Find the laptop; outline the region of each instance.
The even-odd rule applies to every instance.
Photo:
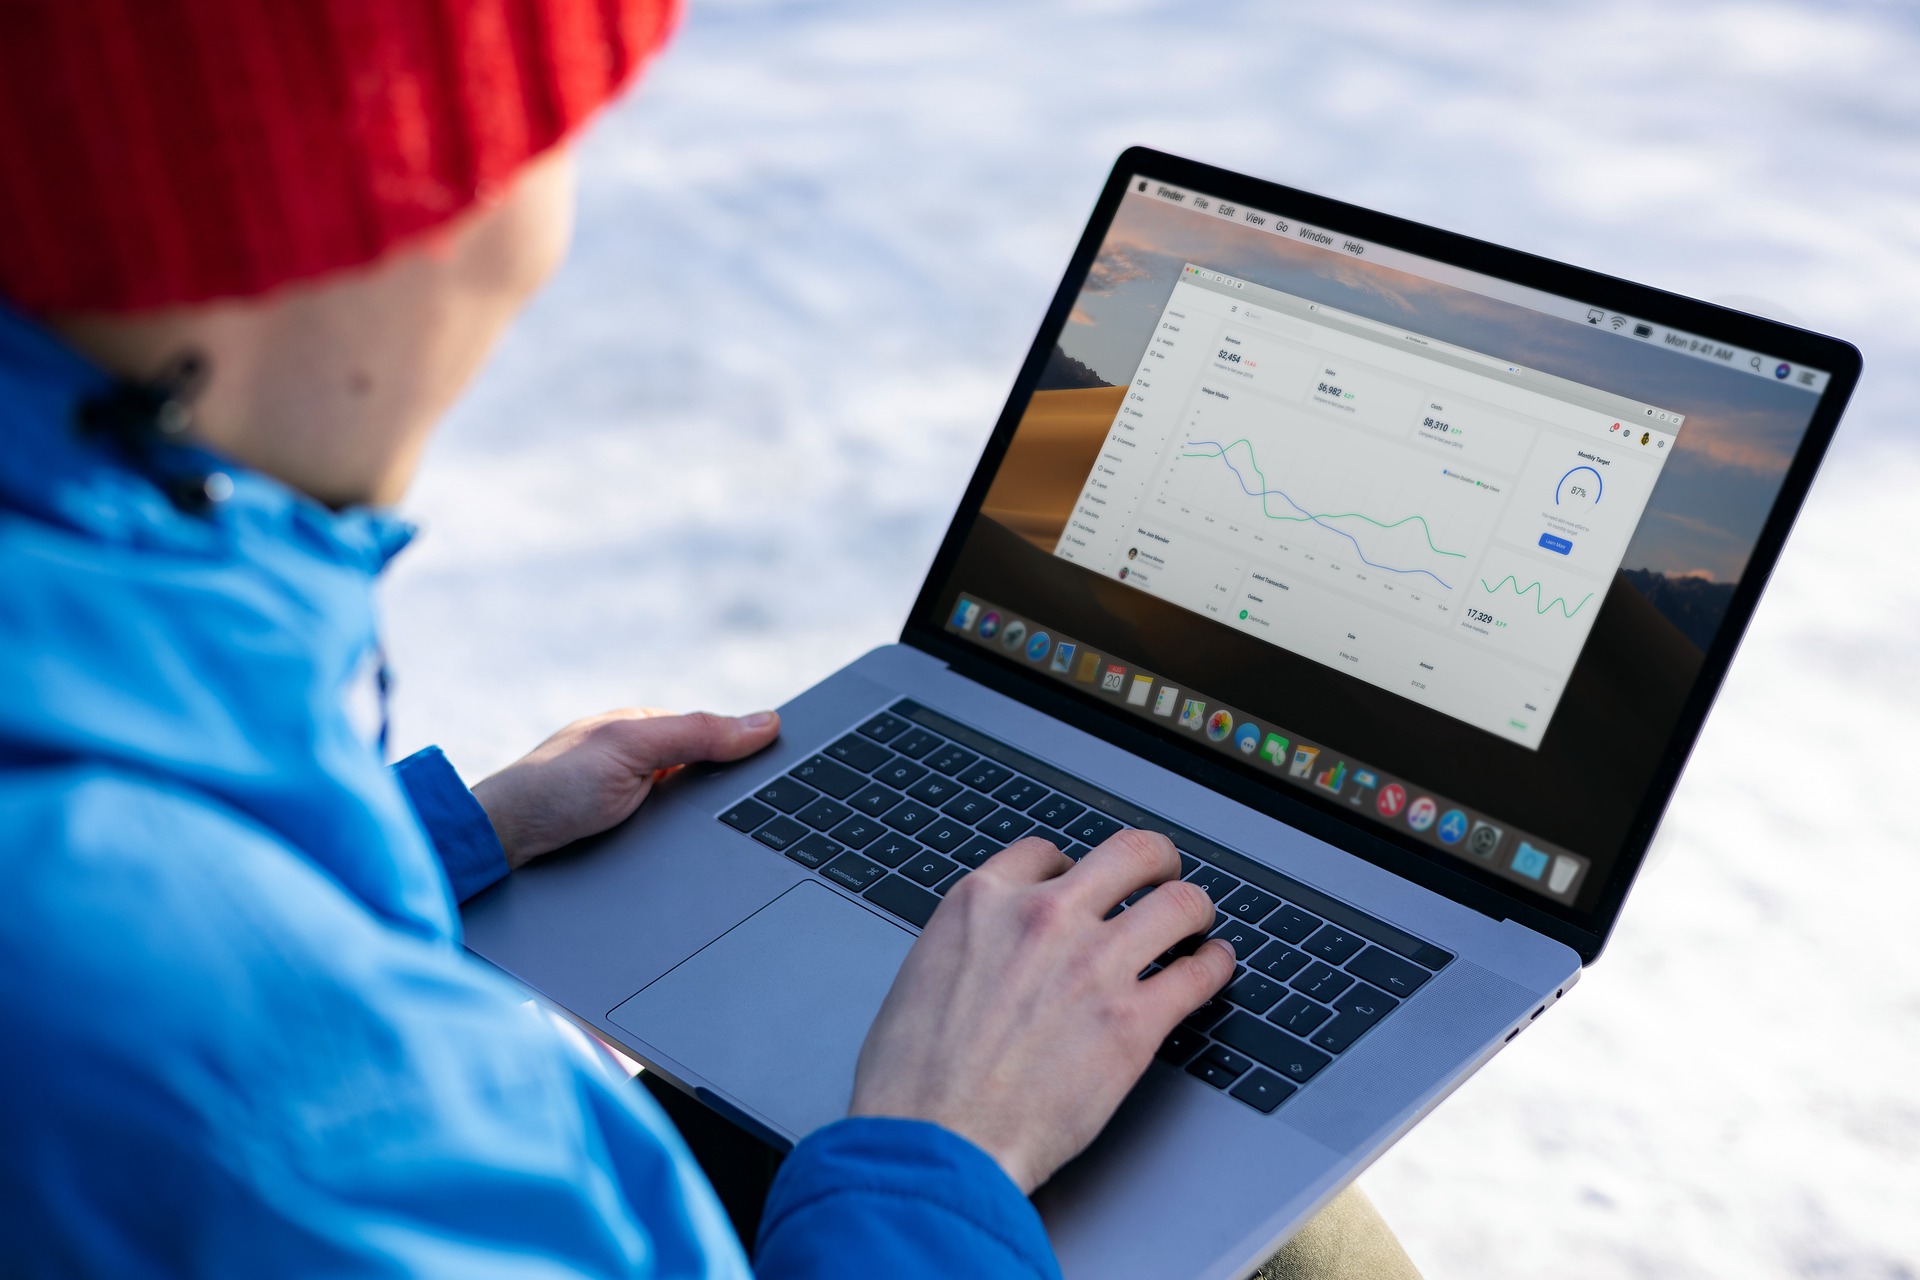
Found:
[[[749,761],[685,771],[621,828],[518,872],[466,908],[467,946],[712,1108],[781,1146],[845,1114],[861,1039],[918,931],[953,884],[1015,837],[1040,835],[1077,857],[1123,826],[1167,833],[1241,960],[1233,984],[1176,1029],[1103,1136],[1034,1197],[1069,1278],[1241,1277],[1457,1086],[1567,994],[1602,950],[1860,372],[1859,352],[1835,339],[1144,148],[1117,160],[897,643],[872,651],[785,704],[782,739]]]

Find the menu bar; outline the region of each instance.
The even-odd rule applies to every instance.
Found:
[[[1572,904],[1591,869],[1589,861],[1358,760],[1316,740],[1309,740],[1160,677],[1121,658],[1106,654],[971,595],[960,594],[949,616],[948,631],[981,647],[992,649],[1139,717],[1181,729],[1220,754],[1260,762],[1284,783],[1343,805],[1370,824],[1385,826],[1563,903]]]
[[[1827,372],[1631,316],[1436,261],[1265,210],[1256,209],[1135,174],[1130,185],[1133,194],[1195,210],[1203,214],[1351,258],[1377,262],[1388,267],[1618,335],[1622,340],[1652,344],[1681,355],[1704,360],[1753,376],[1783,383],[1816,395],[1826,390]]]

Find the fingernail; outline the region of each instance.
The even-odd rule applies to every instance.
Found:
[[[763,711],[754,713],[742,718],[743,726],[749,729],[761,729],[773,724],[777,719],[777,713],[770,711]]]
[[[1237,951],[1231,942],[1223,938],[1218,938],[1210,940],[1224,948],[1230,959],[1237,961]]]

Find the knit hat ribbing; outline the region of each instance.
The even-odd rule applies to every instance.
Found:
[[[130,310],[262,293],[283,284],[364,263],[504,188],[525,162],[559,142],[609,99],[661,45],[677,17],[678,0],[18,0],[0,5],[0,296],[31,312]]]

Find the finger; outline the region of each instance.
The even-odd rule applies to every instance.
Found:
[[[1113,921],[1112,927],[1128,955],[1137,958],[1139,968],[1183,940],[1211,929],[1216,914],[1211,898],[1198,885],[1176,880],[1159,885]]]
[[[1025,836],[983,862],[980,870],[1021,884],[1036,884],[1059,877],[1074,867],[1074,862],[1047,840]]]
[[[780,724],[778,713],[765,711],[737,718],[703,712],[615,720],[604,725],[602,731],[613,735],[621,751],[634,762],[635,771],[655,770],[698,761],[734,761],[762,749],[778,736]]]
[[[1176,959],[1164,969],[1137,984],[1142,998],[1147,1001],[1157,1033],[1164,1035],[1181,1019],[1220,992],[1233,977],[1235,965],[1232,947],[1222,940],[1212,939],[1190,955]]]
[[[1180,866],[1177,850],[1167,837],[1150,831],[1127,829],[1116,833],[1080,859],[1066,890],[1075,903],[1102,916],[1137,890],[1178,877]]]

